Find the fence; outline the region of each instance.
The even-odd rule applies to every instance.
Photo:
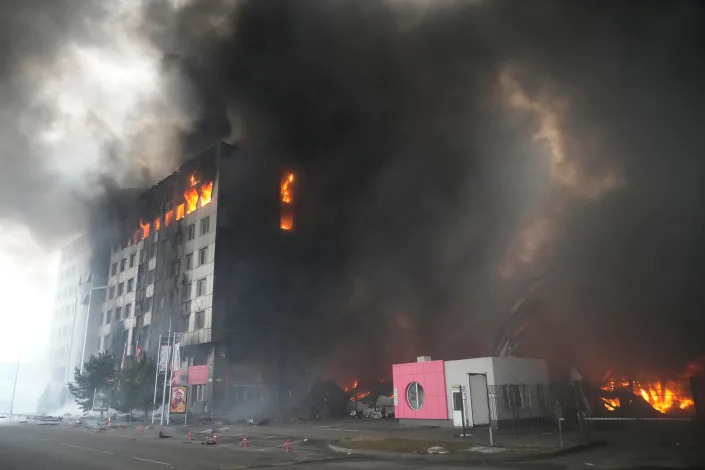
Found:
[[[492,426],[496,429],[519,429],[523,428],[555,426],[557,422],[556,411],[553,407],[548,405],[550,401],[550,392],[544,385],[489,385],[488,394]]]

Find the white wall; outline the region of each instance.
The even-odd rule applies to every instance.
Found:
[[[516,384],[529,385],[548,384],[548,373],[545,361],[539,359],[517,358],[501,358],[495,357],[486,359],[491,359],[493,372],[492,381],[488,375],[488,385],[501,385]]]
[[[492,358],[486,357],[484,358],[477,358],[449,361],[444,362],[446,382],[446,389],[448,408],[448,415],[452,420],[453,412],[452,390],[453,386],[462,386],[466,392],[464,404],[466,423],[472,423],[471,409],[467,392],[469,388],[468,378],[467,374],[472,373],[478,373],[487,375],[488,384],[493,384],[494,376]]]

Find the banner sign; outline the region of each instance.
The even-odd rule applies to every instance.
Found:
[[[160,351],[158,365],[158,369],[160,373],[166,372],[168,368],[169,358],[170,347],[167,343],[167,345],[160,345]]]
[[[93,407],[93,411],[109,411],[109,399],[110,389],[106,388],[96,388],[94,394]]]
[[[186,412],[187,387],[183,386],[172,386],[172,391],[170,403],[170,413],[177,414],[182,414]]]
[[[175,334],[174,339],[174,346],[172,363],[174,369],[180,369],[181,366],[180,351],[181,334]]]

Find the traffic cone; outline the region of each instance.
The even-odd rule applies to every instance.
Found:
[[[190,430],[189,429],[186,435],[186,440],[190,440],[189,441],[193,440],[192,431]]]
[[[244,437],[241,443],[240,442],[240,447],[249,447],[250,445],[250,444],[249,440],[247,436],[244,436]]]
[[[287,439],[285,443],[283,444],[282,448],[282,452],[286,452],[287,453],[291,452],[291,444],[290,439]]]

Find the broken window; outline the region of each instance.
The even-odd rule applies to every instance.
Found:
[[[191,298],[191,294],[192,284],[190,283],[186,283],[188,284],[185,284],[183,289],[182,292],[182,300],[187,300]]]
[[[174,275],[175,276],[180,274],[180,261],[177,260],[172,263],[172,275]]]
[[[185,314],[190,314],[191,310],[191,301],[189,300],[185,302],[184,302],[183,306]]]
[[[198,311],[197,313],[196,311],[195,324],[195,329],[203,329],[205,326],[205,312],[203,311]]]
[[[134,252],[133,254],[130,255],[129,263],[129,267],[131,268],[134,267],[135,259],[136,256]]]
[[[184,331],[189,331],[189,326],[190,314],[182,314],[181,317],[181,331],[186,332]]]
[[[205,295],[206,287],[206,279],[204,278],[197,281],[196,294],[197,298],[199,296]]]

